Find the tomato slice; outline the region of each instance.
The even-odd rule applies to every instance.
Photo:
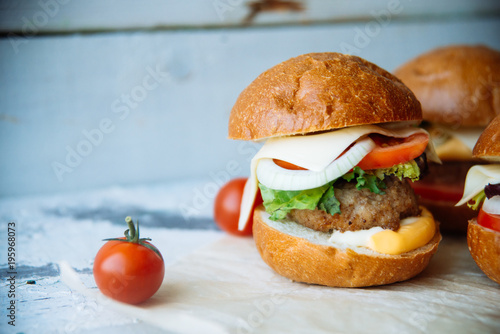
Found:
[[[361,169],[366,170],[391,167],[397,164],[406,162],[414,159],[421,155],[424,152],[429,140],[429,135],[422,133],[418,133],[405,138],[396,138],[388,137],[377,134],[370,135],[370,137],[377,145],[374,149],[363,158],[358,165]],[[283,168],[291,170],[306,170],[306,169],[283,160],[273,159],[275,164]]]
[[[410,185],[413,189],[416,194],[427,200],[449,202],[457,203],[462,197],[463,193],[463,185],[459,184],[446,184],[430,183],[425,180],[415,182],[411,182]]]
[[[286,161],[281,160],[277,159],[273,159],[273,162],[277,165],[285,169],[292,170],[308,170],[306,169],[301,167],[293,164]]]
[[[397,164],[406,162],[414,159],[421,155],[424,152],[429,140],[429,136],[424,133],[417,133],[405,138],[396,138],[388,137],[376,134],[369,137],[378,145],[374,149],[363,158],[358,165],[361,169],[366,170],[392,167]]]
[[[486,212],[481,208],[479,212],[477,220],[479,225],[500,232],[500,215],[492,214]]]

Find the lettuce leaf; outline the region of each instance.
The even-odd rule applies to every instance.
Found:
[[[468,207],[474,210],[478,210],[482,203],[486,197],[484,190],[483,190],[479,193],[468,202],[467,203]],[[473,204],[471,203],[473,200]]]
[[[357,166],[353,168],[353,171],[346,174],[343,177],[346,181],[351,182],[355,177],[357,182],[356,187],[359,190],[364,189],[368,189],[372,192],[378,194],[384,194],[386,193],[380,189],[386,189],[386,185],[383,181],[383,177],[381,178],[373,174],[367,173]]]
[[[275,220],[283,220],[292,209],[304,209],[313,210],[317,208],[326,212],[332,215],[341,213],[340,208],[340,203],[335,196],[334,186],[335,180],[317,188],[295,191],[287,191],[270,189],[259,183],[260,188],[265,208],[270,215],[270,219]],[[383,181],[386,175],[395,175],[400,179],[405,178],[409,178],[413,181],[418,180],[420,174],[420,170],[416,162],[412,161],[396,165],[390,168],[380,169],[367,172],[358,167],[354,167],[352,171],[341,177],[348,182],[356,182],[356,187],[358,190],[367,189],[376,194],[385,194],[386,185]]]
[[[318,209],[322,210],[332,215],[341,213],[340,208],[340,203],[336,197],[335,196],[333,182],[331,185],[321,198],[318,204]]]
[[[420,169],[417,164],[415,160],[412,160],[405,163],[401,163],[393,166],[389,168],[386,168],[374,170],[374,174],[380,179],[384,179],[384,177],[390,175],[394,175],[400,179],[407,178],[414,182],[419,180],[420,174]]]
[[[294,209],[306,209],[313,210],[320,205],[322,210],[329,212],[335,211],[335,202],[337,199],[332,200],[328,198],[329,194],[333,195],[333,181],[317,188],[295,191],[287,191],[270,189],[259,183],[259,186],[266,211],[271,214],[270,219],[275,220],[284,219],[289,212]]]

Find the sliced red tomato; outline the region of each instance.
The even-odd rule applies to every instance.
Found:
[[[306,169],[301,167],[285,161],[277,159],[273,159],[273,162],[277,165],[285,169],[292,170],[308,170]]]
[[[427,200],[449,202],[457,203],[462,197],[463,191],[463,185],[459,184],[446,184],[430,183],[425,180],[415,182],[411,182],[410,185],[413,189],[416,194]]]
[[[424,133],[417,133],[405,138],[396,138],[388,137],[376,134],[369,136],[377,144],[376,148],[369,153],[362,159],[358,165],[361,169],[366,170],[392,167],[397,164],[406,162],[414,159],[421,155],[424,152],[429,140],[429,136]]]
[[[500,232],[500,215],[492,214],[486,212],[481,208],[479,212],[477,220],[479,225]]]

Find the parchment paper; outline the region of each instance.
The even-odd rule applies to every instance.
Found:
[[[78,283],[78,275],[66,264],[61,265],[62,280],[71,287],[125,313],[135,316],[144,321],[170,331],[182,333],[445,333],[500,333],[500,286],[486,277],[475,264],[468,251],[465,238],[444,238],[438,251],[425,271],[415,278],[408,281],[380,287],[362,288],[332,288],[293,282],[274,273],[261,259],[251,238],[238,238],[229,236],[192,253],[167,269],[163,285],[154,297],[140,306],[131,306],[115,302],[101,295],[96,287],[84,287]]]

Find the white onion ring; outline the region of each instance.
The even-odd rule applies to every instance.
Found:
[[[486,213],[497,215],[500,215],[500,196],[493,196],[491,199],[485,198],[482,208]]]
[[[257,167],[257,179],[265,186],[272,189],[290,191],[316,188],[321,186],[340,177],[348,172],[355,166],[370,152],[377,146],[370,138],[367,137],[355,143],[345,154],[344,154],[332,162],[322,171],[316,172],[309,170],[291,170],[283,168],[275,164],[273,159],[261,159]]]

